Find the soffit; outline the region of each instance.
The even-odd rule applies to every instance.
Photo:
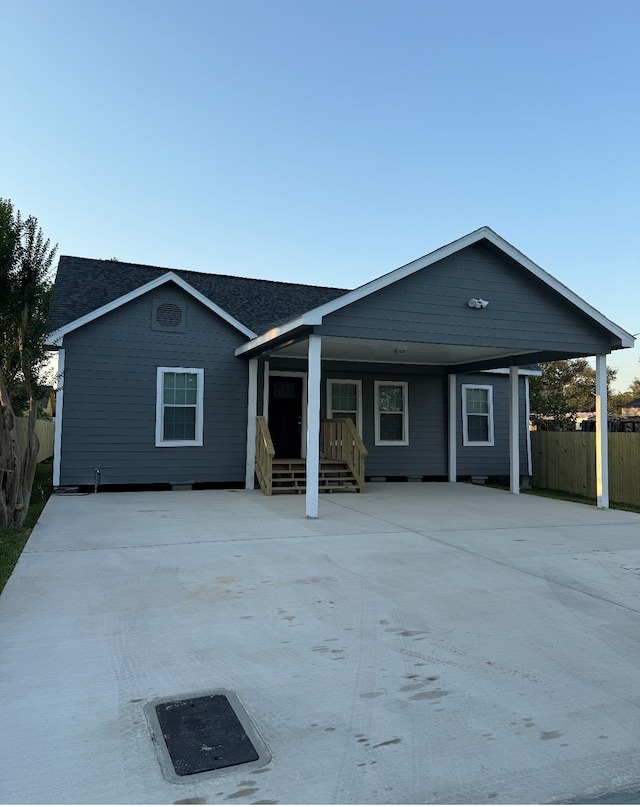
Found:
[[[472,345],[464,345],[392,342],[383,340],[322,336],[322,360],[386,363],[398,363],[432,365],[452,365],[494,360],[513,355],[526,355],[531,351],[515,351],[504,348],[490,348]],[[305,339],[272,352],[279,357],[307,359],[308,341]]]

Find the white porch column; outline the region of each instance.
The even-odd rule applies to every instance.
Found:
[[[609,507],[608,453],[608,431],[606,355],[597,355],[596,360],[596,481],[597,507],[604,509]]]
[[[457,478],[457,387],[455,374],[448,374],[448,388],[449,392],[448,397],[448,478],[449,482],[456,482]]]
[[[530,388],[529,377],[528,375],[524,377],[525,387],[525,427],[527,430],[526,434],[527,454],[527,473],[529,477],[529,484],[531,484],[531,479],[533,475],[532,458],[531,433],[530,426]]]
[[[56,396],[56,412],[54,422],[54,442],[53,465],[53,486],[56,487],[60,486],[61,467],[61,449],[63,418],[64,386],[65,349],[60,348],[58,351],[58,361],[56,381],[57,385]]]
[[[510,481],[510,492],[516,494],[520,492],[519,442],[519,401],[518,366],[510,366],[509,371],[509,425]]]
[[[267,359],[264,363],[263,388],[263,403],[262,414],[268,422],[269,406],[269,376],[270,364]]]
[[[255,452],[256,430],[257,402],[257,383],[258,363],[258,359],[251,359],[248,363],[248,392],[247,425],[246,465],[245,482],[245,489],[249,490],[253,490],[255,485]]]
[[[307,407],[307,425],[306,482],[306,518],[317,518],[319,507],[319,466],[320,454],[319,439],[320,431],[321,355],[321,337],[313,334],[308,337],[308,384]]]

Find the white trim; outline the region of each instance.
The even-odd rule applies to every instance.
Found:
[[[269,370],[270,364],[268,360],[264,361],[263,374],[263,393],[262,414],[265,418],[268,425],[269,403]]]
[[[622,347],[633,347],[635,341],[632,335],[611,321],[568,288],[532,261],[488,227],[484,226],[428,254],[305,313],[300,317],[275,329],[236,349],[236,356],[261,346],[277,336],[281,336],[302,325],[316,325],[321,323],[324,317],[437,262],[483,240],[487,240],[556,292],[563,298],[580,310],[619,339]]]
[[[308,371],[309,375],[307,409],[306,446],[307,450],[306,469],[306,518],[317,518],[319,510],[319,499],[320,423],[321,381],[321,337],[316,335],[310,335],[308,345]]]
[[[203,415],[204,393],[204,368],[165,367],[157,367],[156,403],[156,418],[155,441],[156,447],[203,447]],[[195,440],[164,440],[163,435],[163,419],[164,397],[163,377],[165,373],[174,373],[195,374],[198,379],[196,407]]]
[[[333,418],[332,397],[331,385],[335,383],[340,384],[350,384],[356,386],[357,407],[356,412],[356,427],[359,435],[362,437],[362,380],[358,379],[335,378],[331,378],[326,380],[327,412],[327,416],[329,419]]]
[[[493,385],[473,384],[461,384],[462,421],[463,431],[463,446],[494,446],[494,419],[493,396]],[[468,415],[478,415],[483,413],[468,413],[466,391],[470,389],[483,389],[488,391],[488,411],[487,415],[488,421],[488,440],[484,441],[470,441],[468,431]]]
[[[253,490],[255,486],[255,469],[256,435],[257,395],[258,359],[251,359],[248,363],[248,395],[247,418],[247,437],[246,458],[245,489],[249,490]]]
[[[308,395],[308,380],[307,373],[302,371],[289,371],[269,370],[269,379],[276,376],[283,377],[298,377],[302,378],[302,400],[301,407],[302,411],[301,418],[301,458],[306,458],[306,439]],[[270,383],[268,383],[267,394],[267,405],[265,417],[268,423],[269,414],[268,401],[269,397]]]
[[[530,369],[519,367],[518,370],[518,375],[526,377],[531,376],[542,376],[542,370],[538,369]],[[496,369],[490,369],[478,371],[478,372],[496,374],[508,375],[510,370],[507,368],[500,368]]]
[[[457,381],[456,374],[448,374],[448,478],[449,482],[457,482]]]
[[[263,334],[242,345],[235,350],[235,355],[240,356],[247,352],[258,348],[284,334],[301,327],[320,325],[322,322],[321,318],[315,315],[314,312],[310,312],[284,324],[281,326],[275,327]]]
[[[48,335],[47,344],[56,346],[61,344],[63,337],[70,332],[75,330],[112,311],[169,282],[174,283],[211,311],[249,338],[256,337],[255,333],[249,329],[173,272],[169,271],[161,276],[133,290],[65,325]]]
[[[509,438],[510,460],[510,492],[514,494],[519,494],[520,490],[519,432],[520,428],[519,405],[519,389],[518,366],[510,366],[509,383]]]
[[[408,381],[382,381],[374,380],[374,420],[375,442],[375,446],[405,446],[409,445],[409,415],[408,392]],[[385,440],[381,440],[380,435],[380,423],[379,396],[378,391],[381,386],[399,386],[403,387],[403,435],[402,439],[397,441]]]
[[[606,355],[597,355],[596,360],[596,454],[595,460],[596,464],[596,479],[597,507],[606,510],[609,506],[608,452],[607,376],[606,371]]]
[[[54,442],[53,465],[53,486],[57,488],[60,484],[61,468],[61,457],[63,414],[64,390],[65,349],[61,348],[58,351],[57,383],[56,396],[56,411],[54,421]]]

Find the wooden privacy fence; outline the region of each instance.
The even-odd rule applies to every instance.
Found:
[[[52,456],[54,451],[54,422],[46,420],[36,420],[36,433],[40,442],[37,461],[38,463]],[[28,418],[16,418],[18,441],[18,448],[21,453],[25,452],[28,426]]]
[[[595,447],[595,433],[583,432],[549,432],[538,431],[531,432],[533,487],[564,491],[596,499]],[[614,502],[640,507],[640,433],[608,433],[609,499]]]

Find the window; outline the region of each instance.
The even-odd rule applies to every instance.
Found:
[[[361,398],[361,381],[357,380],[335,379],[327,379],[327,418],[351,418],[358,432],[362,437]]]
[[[156,446],[203,446],[203,408],[204,370],[193,368],[174,368],[160,367],[157,372],[156,435]]]
[[[385,382],[375,381],[374,385],[375,389],[375,445],[408,445],[408,382]]]
[[[462,385],[463,440],[463,445],[494,445],[492,386],[480,386]]]

